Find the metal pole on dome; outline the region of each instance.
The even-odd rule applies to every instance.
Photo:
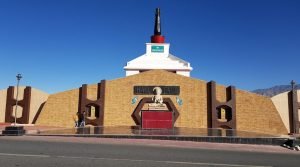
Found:
[[[15,111],[14,118],[15,118],[14,122],[14,126],[16,126],[17,115],[18,101],[19,86],[19,83],[22,77],[22,75],[21,74],[17,74],[16,79],[17,77],[17,85],[16,100]]]
[[[154,34],[155,35],[161,35],[161,29],[160,14],[160,8],[156,8],[155,19]]]

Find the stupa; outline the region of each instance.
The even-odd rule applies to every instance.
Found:
[[[151,43],[146,43],[146,53],[128,62],[124,68],[126,72],[126,76],[128,76],[155,69],[160,69],[176,73],[177,74],[189,77],[192,70],[192,67],[191,67],[189,62],[183,60],[169,53],[170,44],[169,43],[165,43],[165,38],[162,34],[161,29],[160,9],[156,7],[154,34],[151,38]]]

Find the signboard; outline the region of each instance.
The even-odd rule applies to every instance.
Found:
[[[158,53],[163,53],[164,51],[164,46],[151,46],[151,52]]]
[[[133,94],[136,95],[154,95],[154,93],[153,88],[156,87],[160,87],[162,90],[162,94],[160,95],[179,95],[180,93],[180,87],[178,86],[134,86],[134,90]]]

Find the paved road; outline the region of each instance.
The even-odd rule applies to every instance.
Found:
[[[241,167],[248,166],[279,166],[300,167],[300,154],[261,153],[253,152],[217,150],[212,150],[197,148],[167,147],[137,145],[128,144],[90,143],[70,142],[37,140],[33,141],[29,140],[13,140],[1,137],[0,138],[0,167],[34,167],[38,166],[49,167],[65,167],[69,166],[76,167],[94,167],[98,166],[109,167],[114,167],[118,166],[127,167],[136,167],[140,166],[147,167],[185,167],[228,166]]]

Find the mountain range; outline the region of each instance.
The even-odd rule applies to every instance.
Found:
[[[266,96],[271,97],[284,92],[292,90],[291,89],[291,85],[276,85],[278,86],[274,86],[270,88],[262,89],[258,89],[251,91],[254,93],[255,93]],[[300,84],[296,85],[295,86],[295,87],[298,91],[300,88]]]

